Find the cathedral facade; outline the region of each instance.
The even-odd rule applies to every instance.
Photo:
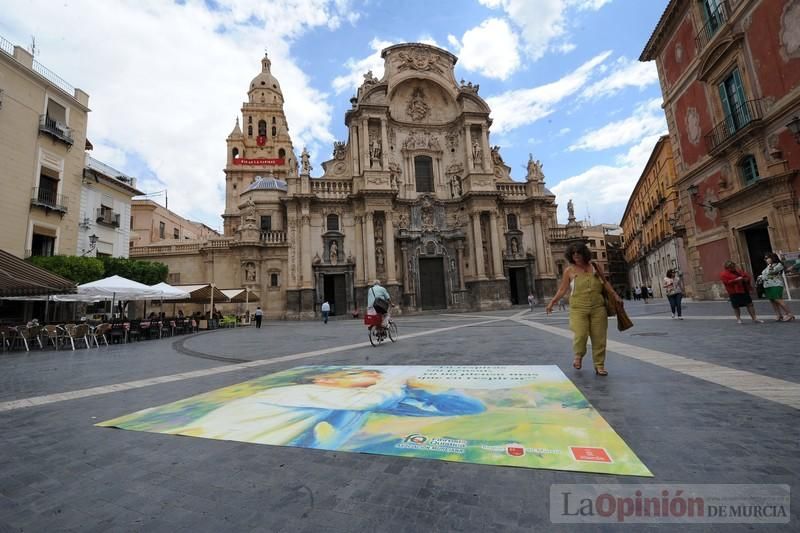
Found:
[[[386,73],[381,80],[368,73],[345,115],[348,141],[334,143],[331,159],[322,163],[322,175],[314,178],[306,149],[296,158],[283,108],[283,94],[266,55],[260,72],[252,81],[238,121],[227,139],[226,196],[223,237],[131,248],[131,256],[167,263],[173,282],[188,283],[214,282],[219,288],[248,287],[258,293],[267,317],[308,318],[318,313],[320,303],[327,299],[334,314],[350,314],[365,307],[369,286],[377,279],[388,289],[399,312],[432,309],[492,310],[526,302],[529,291],[541,298],[555,293],[556,275],[548,236],[556,224],[555,196],[545,188],[541,163],[530,158],[525,181],[514,181],[497,147],[490,146],[490,110],[475,84],[458,82],[453,74],[457,57],[442,49],[424,44],[399,44],[382,50]]]

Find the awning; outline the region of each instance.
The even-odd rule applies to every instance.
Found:
[[[0,297],[13,296],[27,296],[74,293],[76,289],[75,283],[24,261],[4,250],[0,250]]]
[[[248,289],[242,288],[237,289],[221,289],[221,292],[225,294],[225,295],[231,303],[243,303],[258,302],[259,298],[258,294]]]
[[[176,299],[184,300],[190,297],[188,292],[184,290],[175,287],[164,282],[162,282],[151,286],[151,288],[161,291],[160,299],[171,300],[178,300]]]
[[[172,287],[183,291],[189,293],[189,300],[183,299],[183,301],[187,301],[195,303],[207,303],[211,301],[212,297],[212,285],[208,284],[195,284],[193,285],[173,285]],[[213,286],[213,301],[219,303],[227,303],[227,296],[219,289]],[[169,300],[165,296],[164,300]]]
[[[162,292],[147,285],[119,276],[115,275],[110,277],[83,284],[78,287],[78,294],[90,298],[100,298],[113,301],[118,300],[136,300],[155,299],[160,298]]]

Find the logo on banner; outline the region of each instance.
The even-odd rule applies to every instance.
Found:
[[[518,444],[509,444],[506,448],[506,452],[509,456],[516,457],[520,457],[525,455],[525,449],[522,445]]]
[[[266,142],[266,136],[257,136],[257,145],[260,146],[264,146]]]
[[[593,447],[580,447],[570,446],[570,450],[575,460],[580,461],[606,463],[612,463],[612,460],[605,448]]]

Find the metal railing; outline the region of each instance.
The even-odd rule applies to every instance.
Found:
[[[717,124],[705,137],[707,148],[711,152],[727,141],[737,135],[737,133],[752,123],[759,121],[763,118],[764,113],[763,108],[764,108],[763,99],[748,100],[734,109],[732,113],[726,116],[724,120]]]
[[[0,50],[7,53],[8,54],[13,56],[13,52],[14,46],[11,42],[0,36]]]
[[[71,96],[74,96],[75,91],[74,87],[35,60],[32,61],[32,70],[44,77],[53,83],[58,87],[63,90]]]
[[[730,9],[728,0],[722,0],[718,5],[716,10],[708,16],[707,20],[696,36],[695,40],[698,52],[702,51],[714,35],[725,23],[729,19]]]
[[[51,118],[45,114],[41,115],[40,114],[39,131],[50,135],[56,139],[65,143],[70,146],[74,144],[74,140],[68,127]]]
[[[107,225],[116,227],[120,227],[120,214],[115,214],[112,209],[107,209],[97,208],[96,211],[96,222]]]
[[[32,190],[31,204],[32,205],[66,213],[68,209],[67,204],[68,200],[66,196],[57,194],[55,190],[49,188],[35,187]]]

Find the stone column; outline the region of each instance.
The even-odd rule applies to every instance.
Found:
[[[368,276],[367,282],[371,283],[376,277],[375,247],[374,232],[374,227],[373,222],[374,214],[372,211],[368,211],[365,215],[366,225],[366,248],[365,252],[367,255],[367,262],[366,260]]]
[[[381,140],[382,146],[381,155],[382,169],[387,172],[389,167],[388,162],[388,154],[389,150],[388,141],[387,122],[384,117],[381,121]]]
[[[490,233],[492,252],[492,256],[494,275],[494,279],[505,279],[503,268],[503,260],[498,231],[497,217],[497,213],[490,213],[489,219],[490,223]]]
[[[361,130],[362,130],[360,151],[361,161],[360,167],[365,171],[370,168],[369,165],[370,158],[369,157],[369,140],[368,117],[363,117],[361,123]]]
[[[406,294],[410,292],[410,286],[409,277],[410,273],[408,267],[408,251],[407,246],[404,241],[401,245],[402,264],[403,274],[403,293]]]
[[[544,269],[545,267],[543,259],[545,258],[544,245],[544,241],[545,237],[543,231],[543,225],[541,222],[541,217],[538,215],[531,217],[531,220],[533,235],[532,234],[536,260],[536,268],[537,274],[541,275],[545,273]]]
[[[303,254],[302,257],[302,288],[308,289],[313,287],[312,278],[312,267],[311,240],[310,215],[304,215],[301,217],[302,245]]]
[[[357,281],[363,281],[365,278],[365,265],[364,261],[363,230],[362,226],[363,220],[363,216],[354,216],[355,230],[355,243],[357,247],[355,251],[356,269],[356,274],[355,276]]]
[[[456,242],[457,263],[459,288],[461,291],[465,290],[464,277],[463,254],[464,242],[460,240]]]
[[[480,222],[480,212],[471,214],[473,229],[474,259],[476,270],[476,279],[483,280],[487,279],[485,273],[485,267],[483,263],[483,256],[481,231]]]
[[[385,255],[387,278],[387,283],[396,283],[395,252],[395,239],[392,216],[392,212],[389,211],[385,213]]]
[[[489,172],[493,170],[493,164],[491,158],[491,151],[488,144],[488,140],[487,127],[484,122],[481,126],[481,138],[480,145],[482,146],[483,154],[483,165],[484,171]]]
[[[350,127],[351,151],[351,157],[353,168],[354,174],[358,175],[360,172],[360,167],[361,169],[358,153],[359,155],[359,137],[357,133],[357,128],[355,125],[351,125]]]
[[[472,145],[470,125],[466,123],[465,135],[466,155],[467,163],[467,167],[468,173],[474,172],[474,165],[472,153]]]

